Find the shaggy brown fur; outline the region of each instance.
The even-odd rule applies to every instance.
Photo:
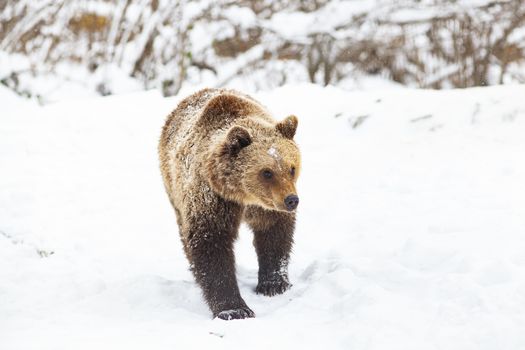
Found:
[[[254,243],[259,263],[259,280],[255,292],[270,296],[282,293],[290,287],[287,269],[292,244],[295,221],[295,208],[298,202],[296,195],[295,183],[300,171],[300,158],[299,151],[293,139],[297,125],[297,117],[290,116],[277,123],[262,105],[250,97],[236,91],[220,89],[204,89],[183,100],[169,116],[164,126],[159,146],[160,164],[165,187],[176,214],[182,242],[193,273],[214,316],[224,319],[254,317],[254,313],[245,303],[240,294],[236,279],[233,246],[241,221],[245,220],[254,232]]]

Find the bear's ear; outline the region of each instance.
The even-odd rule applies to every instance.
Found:
[[[228,132],[226,138],[224,147],[228,153],[233,155],[237,155],[242,148],[246,147],[252,143],[251,135],[249,133],[245,128],[238,126],[233,126]]]
[[[290,115],[276,125],[276,129],[285,137],[289,139],[293,139],[294,136],[297,128],[298,123],[298,119],[295,115]]]

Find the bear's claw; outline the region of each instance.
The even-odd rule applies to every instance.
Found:
[[[284,293],[287,290],[292,286],[287,280],[282,279],[280,280],[275,280],[269,281],[259,282],[255,290],[257,294],[262,294],[266,296],[273,296]]]
[[[224,320],[242,319],[255,317],[255,314],[250,308],[246,307],[241,307],[241,308],[226,310],[219,312],[215,317]]]

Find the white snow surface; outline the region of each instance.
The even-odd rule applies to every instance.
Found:
[[[255,294],[257,263],[249,230],[243,226],[236,247],[238,281],[243,297],[258,316],[254,319],[229,321],[213,320],[188,269],[178,236],[174,215],[162,185],[156,153],[157,142],[166,116],[183,96],[164,99],[155,91],[107,97],[70,100],[42,107],[18,101],[11,95],[0,116],[0,350],[61,349],[355,349],[462,349],[525,349],[525,341],[525,85],[442,91],[422,91],[405,88],[351,92],[332,87],[294,85],[255,94],[280,119],[292,113],[300,118],[296,137],[304,159],[298,187],[300,201],[290,275],[294,287],[282,295],[271,298]]]

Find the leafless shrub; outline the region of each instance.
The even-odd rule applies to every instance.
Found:
[[[217,56],[222,57],[234,57],[241,53],[245,52],[254,46],[260,44],[261,41],[262,29],[258,27],[251,27],[244,30],[239,26],[235,26],[235,31],[234,35],[220,40],[214,40],[212,45]]]
[[[330,21],[324,12],[331,0],[248,0],[200,1],[92,0],[85,2],[56,1],[0,0],[0,50],[24,55],[31,61],[30,69],[23,72],[11,72],[0,78],[6,85],[13,86],[21,75],[54,71],[59,63],[69,62],[95,73],[110,65],[119,66],[146,87],[157,86],[167,95],[176,94],[190,75],[212,72],[219,86],[238,76],[246,76],[267,70],[273,83],[280,84],[291,81],[286,62],[302,67],[304,80],[324,85],[337,83],[354,72],[382,75],[402,84],[430,88],[481,86],[509,81],[525,81],[525,3],[521,0],[493,0],[480,5],[460,6],[456,1],[444,0],[425,1],[411,0],[398,1],[378,0],[374,10],[349,13],[348,18],[322,30],[310,28],[299,36],[289,36],[271,26],[273,15],[300,11],[303,16],[318,16],[321,22]],[[227,14],[229,9],[249,10],[258,19],[252,22],[238,21]],[[211,27],[216,28],[205,45],[192,41],[194,31]],[[96,83],[96,89],[103,95],[112,92],[104,80]],[[236,67],[225,73],[221,68],[243,56]],[[412,11],[418,15],[408,18],[395,15],[404,11]],[[432,9],[437,15],[426,16]]]
[[[432,19],[430,28],[427,33],[428,38],[431,45],[431,53],[445,66],[455,65],[456,69],[450,71],[446,76],[454,87],[480,86],[503,82],[503,78],[510,64],[517,62],[522,62],[525,58],[525,47],[522,43],[509,40],[512,34],[525,25],[525,7],[522,1],[495,1],[476,9],[442,18]],[[496,78],[490,75],[493,67],[500,71]],[[440,87],[441,81],[431,82],[434,87]],[[525,37],[522,32],[522,40]]]
[[[382,72],[395,81],[405,84],[414,84],[420,87],[429,88],[485,86],[504,82],[511,64],[522,64],[525,60],[525,33],[523,29],[525,25],[525,4],[520,0],[494,1],[482,6],[453,11],[442,16],[436,16],[424,20],[398,21],[385,20],[379,21],[375,32],[371,33],[367,39],[356,42],[350,59],[360,70],[371,73]],[[439,4],[446,5],[449,1],[441,0]],[[385,31],[391,31],[392,35],[384,36]],[[523,79],[523,76],[514,78]]]

